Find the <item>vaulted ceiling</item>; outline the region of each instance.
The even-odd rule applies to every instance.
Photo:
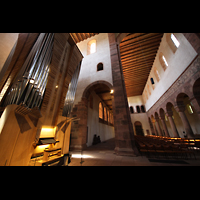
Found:
[[[127,95],[128,97],[133,96],[141,95],[144,89],[146,83],[156,55],[158,49],[160,44],[163,33],[130,33],[121,41],[120,46],[120,50],[121,60],[123,72],[125,83]]]

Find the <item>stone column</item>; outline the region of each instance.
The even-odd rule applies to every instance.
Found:
[[[113,87],[114,91],[113,95],[114,95],[114,117],[115,139],[115,143],[116,145],[115,150],[116,154],[121,155],[131,155],[133,156],[139,153],[135,145],[133,128],[131,124],[131,120],[130,115],[128,104],[126,91],[123,74],[120,55],[119,44],[116,42],[115,33],[108,33],[110,48],[111,63],[112,69]]]
[[[171,126],[174,137],[178,138],[179,136],[176,126],[172,117],[173,113],[172,111],[170,112],[169,110],[166,114],[169,120],[170,126]]]
[[[165,117],[164,116],[160,116],[160,119],[162,123],[163,129],[165,133],[166,138],[167,137],[170,137],[167,127],[166,123],[165,122]]]
[[[162,136],[162,132],[159,122],[159,118],[155,118],[158,130],[158,135],[161,136]]]
[[[155,122],[156,121],[152,122],[154,131],[156,136],[158,136],[158,133],[156,127]]]
[[[185,105],[181,105],[183,106],[178,106],[174,108],[178,111],[178,112],[183,124],[183,126],[186,132],[187,137],[190,138],[194,138],[194,134],[192,130],[189,122],[184,111],[185,111]]]

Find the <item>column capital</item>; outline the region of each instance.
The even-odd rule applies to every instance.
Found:
[[[158,117],[162,120],[165,120],[165,115],[161,115]]]
[[[178,105],[173,108],[178,112],[184,112],[186,107],[185,105]]]
[[[167,117],[172,117],[173,115],[173,111],[167,111],[166,114]]]

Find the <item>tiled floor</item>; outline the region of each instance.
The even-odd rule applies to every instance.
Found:
[[[100,143],[87,148],[87,149],[81,152],[75,151],[71,151],[72,157],[71,162],[68,166],[200,166],[200,158],[198,157],[197,156],[197,160],[193,159],[187,160],[183,160],[189,164],[178,164],[170,163],[150,162],[149,159],[145,156],[130,157],[128,156],[117,156],[114,152],[114,148],[115,144],[114,143],[114,139],[110,139],[105,142]]]

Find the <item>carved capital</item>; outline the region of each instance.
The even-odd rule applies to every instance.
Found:
[[[173,111],[167,111],[166,114],[167,117],[172,117],[173,115]]]
[[[174,107],[177,112],[184,112],[186,107],[185,105],[179,105]]]

